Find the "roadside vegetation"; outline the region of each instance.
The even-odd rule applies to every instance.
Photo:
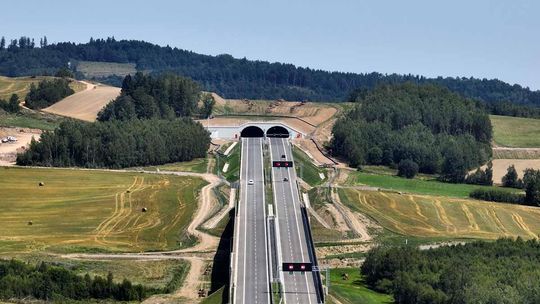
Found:
[[[241,142],[239,142],[230,152],[228,156],[221,155],[217,154],[216,157],[217,161],[216,168],[216,174],[223,176],[227,181],[231,182],[238,181],[240,177],[241,148]],[[228,162],[227,172],[223,172],[223,168]]]
[[[292,147],[293,156],[295,164],[294,165],[296,170],[297,176],[303,180],[308,184],[313,187],[321,184],[327,180],[327,172],[323,169],[316,166],[311,160],[307,154],[295,146]],[[320,177],[322,173],[323,178]]]
[[[187,247],[194,244],[195,239],[185,232],[197,207],[197,201],[200,189],[207,183],[198,178],[148,174],[62,169],[5,168],[0,168],[0,192],[2,196],[0,207],[3,211],[0,215],[0,222],[4,223],[0,229],[0,253],[24,253],[50,251],[57,252],[99,252],[169,250]]]
[[[190,161],[162,164],[164,165],[155,166],[143,167],[144,170],[157,171],[157,170],[162,171],[168,171],[187,172],[202,173],[206,173],[207,168],[208,164],[208,158],[197,158]]]

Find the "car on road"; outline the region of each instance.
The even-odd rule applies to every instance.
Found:
[[[282,153],[281,158],[286,158],[286,156],[287,155],[283,154]]]
[[[285,182],[289,181],[288,180],[288,178],[286,177],[282,180]]]
[[[248,182],[248,185],[253,185],[254,183],[254,182],[251,178]]]

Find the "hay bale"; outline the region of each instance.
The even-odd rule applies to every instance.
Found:
[[[33,223],[34,222],[30,221],[29,220],[28,225],[32,226],[30,225],[33,225]]]
[[[141,211],[143,212],[147,212],[148,209],[145,207],[143,207]]]
[[[39,182],[38,186],[39,185],[41,187],[45,185],[44,182]]]

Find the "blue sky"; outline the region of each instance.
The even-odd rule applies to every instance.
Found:
[[[37,38],[46,34],[50,42],[63,41],[87,42],[90,37],[111,37],[144,40],[162,45],[168,45],[212,55],[227,53],[237,57],[284,62],[326,70],[354,72],[410,73],[428,76],[472,76],[482,78],[495,78],[540,90],[540,1],[490,1],[486,0],[420,1],[379,0],[367,1],[294,0],[250,1],[174,1],[154,0],[108,1],[22,0],[14,1],[2,1],[2,16],[0,34],[9,39],[23,35]]]

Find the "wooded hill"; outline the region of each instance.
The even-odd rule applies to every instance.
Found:
[[[540,106],[540,91],[532,91],[517,85],[511,85],[502,81],[471,78],[426,78],[422,76],[373,73],[352,73],[332,72],[300,67],[289,64],[233,58],[229,55],[210,56],[167,46],[163,47],[142,41],[128,40],[117,41],[113,38],[101,39],[91,39],[88,43],[78,44],[67,42],[47,44],[45,39],[41,39],[40,47],[36,47],[32,40],[26,37],[22,37],[0,46],[0,75],[13,76],[51,74],[71,61],[75,65],[77,60],[125,63],[135,63],[137,70],[158,73],[168,71],[192,78],[200,83],[205,90],[216,92],[227,98],[244,98],[301,100],[306,99],[314,101],[342,101],[357,94],[358,90],[373,89],[378,85],[411,82],[419,84],[431,83],[443,86],[466,97],[482,100],[489,103],[503,101]],[[119,86],[122,81],[122,77],[109,77],[104,80]]]
[[[491,145],[492,131],[490,119],[483,109],[478,107],[474,101],[464,98],[441,87],[430,85],[418,85],[411,83],[382,86],[368,93],[355,108],[337,121],[333,129],[333,138],[330,146],[334,155],[344,158],[354,167],[359,167],[365,164],[395,166],[411,163],[422,173],[440,173],[443,180],[451,182],[463,182],[467,171],[485,163],[491,155]]]

